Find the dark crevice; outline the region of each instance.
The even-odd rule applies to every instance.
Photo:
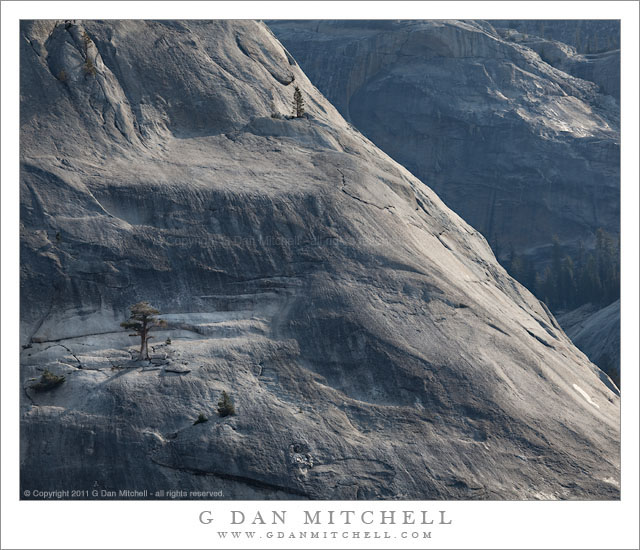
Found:
[[[385,210],[390,211],[394,206],[386,206],[382,207],[375,204],[369,202],[354,195],[350,193],[346,190],[346,180],[343,172],[339,169],[336,170],[341,174],[342,178],[342,186],[341,190],[348,196],[362,203],[367,205],[372,206],[380,210]]]
[[[555,347],[547,342],[547,341],[525,328],[525,330],[528,334],[547,347],[553,349],[555,349]]]
[[[283,45],[282,47],[284,52],[288,62],[289,62],[289,65],[293,66],[297,66],[297,63],[293,57]]]
[[[428,216],[430,216],[430,215],[423,202],[416,196],[416,202],[422,211]]]
[[[487,323],[489,327],[490,327],[499,332],[507,336],[509,336],[509,334],[492,323]]]
[[[538,323],[552,338],[557,340],[558,338],[557,336],[546,323],[539,319],[534,317],[534,318]]]
[[[281,84],[287,86],[294,82],[295,78],[292,73],[288,73],[284,76],[273,70],[269,64],[265,64],[263,60],[258,55],[254,56],[250,50],[246,46],[242,44],[240,37],[236,36],[236,43],[237,46],[243,54],[253,61],[258,63],[277,81]],[[291,64],[290,59],[289,62]]]
[[[65,337],[57,339],[47,340],[43,340],[36,342],[32,342],[38,344],[44,344],[51,343],[58,344],[67,349],[64,345],[58,343],[60,342],[76,338],[82,338],[90,336],[99,336],[109,334],[119,333],[122,331],[105,331],[107,332],[91,333],[84,334],[74,337]]]
[[[441,233],[437,235],[436,235],[440,243],[448,250],[452,251],[451,247],[441,238]]]
[[[563,330],[551,312],[546,304],[541,300],[539,300],[539,303],[547,315],[552,324],[554,328],[561,331]]]
[[[56,346],[59,346],[66,350],[77,362],[79,366],[79,368],[83,369],[83,366],[81,362],[73,351],[69,348],[63,344],[59,343],[59,341],[49,341],[55,344],[53,345],[48,347],[41,351],[46,351],[46,350]],[[48,343],[46,342],[36,342],[39,343]]]

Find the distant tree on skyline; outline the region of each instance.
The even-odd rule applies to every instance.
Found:
[[[299,118],[303,116],[305,111],[304,108],[304,100],[300,89],[296,85],[293,98],[294,108],[294,113],[293,113],[296,118]]]

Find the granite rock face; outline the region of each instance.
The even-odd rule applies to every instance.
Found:
[[[348,120],[382,149],[436,191],[444,202],[487,238],[498,255],[505,258],[511,250],[528,256],[542,269],[548,261],[553,235],[571,252],[580,240],[588,247],[593,245],[595,229],[602,227],[614,235],[619,233],[619,49],[619,27],[589,25],[589,35],[611,36],[611,48],[592,54],[579,53],[574,46],[559,41],[576,29],[572,25],[544,25],[544,37],[535,34],[536,24],[531,28],[511,22],[493,22],[497,27],[483,21],[314,21],[270,21],[269,26],[300,63],[308,76]]]
[[[620,49],[620,21],[615,19],[607,20],[489,20],[488,22],[496,28],[510,28],[529,35],[564,43],[574,48],[577,52],[585,54],[596,54]]]
[[[620,299],[607,306],[599,309],[591,304],[586,304],[577,309],[558,316],[558,321],[575,345],[585,353],[591,361],[598,365],[614,379],[620,386]]]
[[[619,104],[620,98],[620,30],[618,21],[553,21],[539,22],[543,26],[533,25],[528,21],[493,21],[494,28],[502,38],[530,48],[538,54],[544,62],[571,75],[597,84],[600,93],[614,97]]]
[[[501,268],[484,238],[442,203],[433,191],[351,127],[313,85],[265,25],[250,21],[126,22],[37,21],[21,24],[21,261],[22,489],[84,489],[108,499],[122,490],[174,489],[222,492],[223,498],[400,499],[611,499],[619,497],[619,395],[613,383],[574,346],[545,307]],[[135,361],[136,341],[119,327],[131,304],[146,299],[162,311],[169,327],[155,335],[149,361]],[[307,117],[289,120],[294,86],[299,86],[306,100]],[[215,405],[224,389],[235,400],[236,416],[217,417]],[[66,379],[48,392],[33,389],[45,369]],[[603,118],[588,131],[609,136]],[[582,112],[584,104],[567,100],[565,108]],[[455,33],[442,37],[458,47]],[[210,420],[193,425],[201,413]]]

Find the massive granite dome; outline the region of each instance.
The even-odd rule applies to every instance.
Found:
[[[52,489],[67,486],[108,491],[177,488],[222,491],[224,498],[610,499],[619,497],[619,395],[608,378],[574,347],[545,307],[501,268],[483,237],[444,205],[429,188],[351,127],[312,85],[295,61],[263,24],[250,21],[24,21],[21,36],[21,256],[22,487]],[[131,304],[146,299],[161,310],[169,326],[156,334],[150,361],[135,362],[136,341],[120,328]],[[308,113],[304,118],[288,119],[295,85],[302,91]],[[222,418],[214,410],[223,389],[235,400],[236,415]],[[33,387],[45,369],[66,380],[47,392]],[[603,120],[588,130],[604,140],[610,131]],[[580,111],[584,104],[565,100],[565,108]],[[201,413],[210,420],[193,425]]]

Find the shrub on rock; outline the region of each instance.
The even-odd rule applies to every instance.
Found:
[[[45,369],[38,382],[30,386],[36,391],[46,391],[51,390],[60,385],[65,381],[65,376],[59,376],[52,373],[47,369]]]
[[[221,397],[219,401],[217,410],[220,417],[224,417],[236,414],[235,413],[235,409],[233,401],[227,392],[223,391]]]
[[[197,419],[194,423],[193,425],[195,425],[209,421],[208,420],[208,418],[202,413],[200,413]]]

